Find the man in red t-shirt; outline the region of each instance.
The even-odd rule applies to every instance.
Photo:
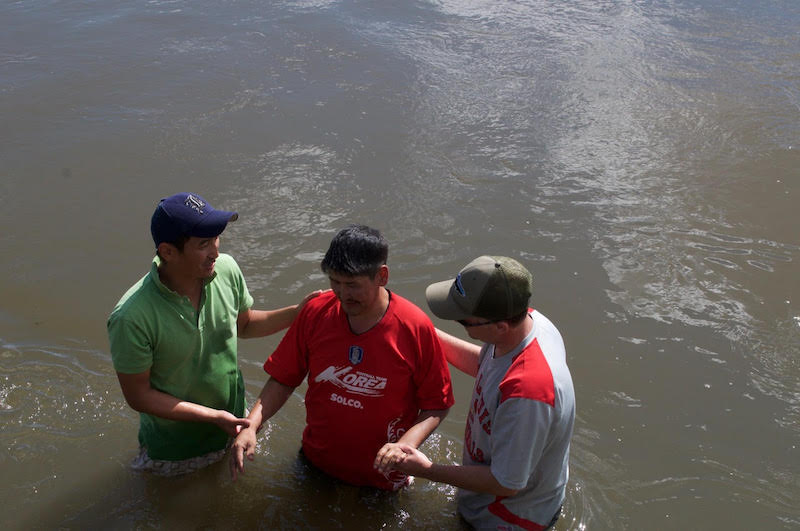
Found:
[[[294,389],[307,377],[308,387],[305,398],[307,424],[303,432],[302,451],[310,462],[323,471],[350,484],[396,490],[407,484],[408,477],[398,471],[383,473],[372,467],[377,453],[386,442],[401,442],[417,448],[435,430],[454,402],[448,366],[433,325],[423,311],[407,300],[386,289],[389,273],[387,265],[388,244],[378,231],[365,226],[351,225],[340,231],[334,238],[321,264],[322,271],[328,275],[332,290],[307,303],[277,348],[263,366],[270,376],[248,417],[250,424],[240,432],[232,446],[231,471],[234,480],[244,469],[244,457],[253,460],[258,428],[282,407]]]

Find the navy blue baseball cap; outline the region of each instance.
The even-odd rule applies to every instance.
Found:
[[[156,248],[161,242],[174,243],[184,236],[206,238],[216,237],[223,232],[228,222],[238,220],[238,213],[213,209],[201,196],[191,193],[178,193],[161,200],[155,210],[151,219],[151,232]]]

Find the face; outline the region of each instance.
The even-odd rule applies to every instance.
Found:
[[[354,317],[375,310],[380,303],[381,288],[386,285],[388,278],[388,269],[383,265],[374,278],[366,275],[356,276],[349,276],[333,272],[329,272],[330,287],[339,300],[346,315]]]
[[[459,321],[462,325],[470,338],[488,343],[494,343],[497,335],[499,326],[497,326],[506,323],[495,321],[489,321],[485,319],[477,317],[469,317],[469,318]]]
[[[164,257],[168,263],[171,270],[184,277],[202,279],[209,278],[214,272],[215,261],[219,254],[219,236],[207,238],[190,237],[186,242],[182,251],[171,245],[169,250]]]

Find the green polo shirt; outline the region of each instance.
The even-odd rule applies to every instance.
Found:
[[[149,369],[151,387],[181,399],[217,409],[223,409],[241,417],[245,409],[244,383],[237,361],[237,318],[239,313],[251,307],[253,302],[240,269],[232,257],[221,253],[216,260],[214,276],[206,280],[199,309],[195,311],[188,297],[179,295],[162,284],[157,271],[160,260],[156,255],[149,272],[125,293],[112,311],[107,324],[113,365],[117,372],[129,374],[141,373]],[[147,448],[149,458],[163,460],[182,460],[225,448],[229,436],[214,424],[200,422],[180,422],[140,413],[139,443]]]

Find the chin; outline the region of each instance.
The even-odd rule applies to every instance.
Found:
[[[361,312],[361,306],[357,304],[351,304],[342,304],[343,311],[349,316],[358,316]]]

